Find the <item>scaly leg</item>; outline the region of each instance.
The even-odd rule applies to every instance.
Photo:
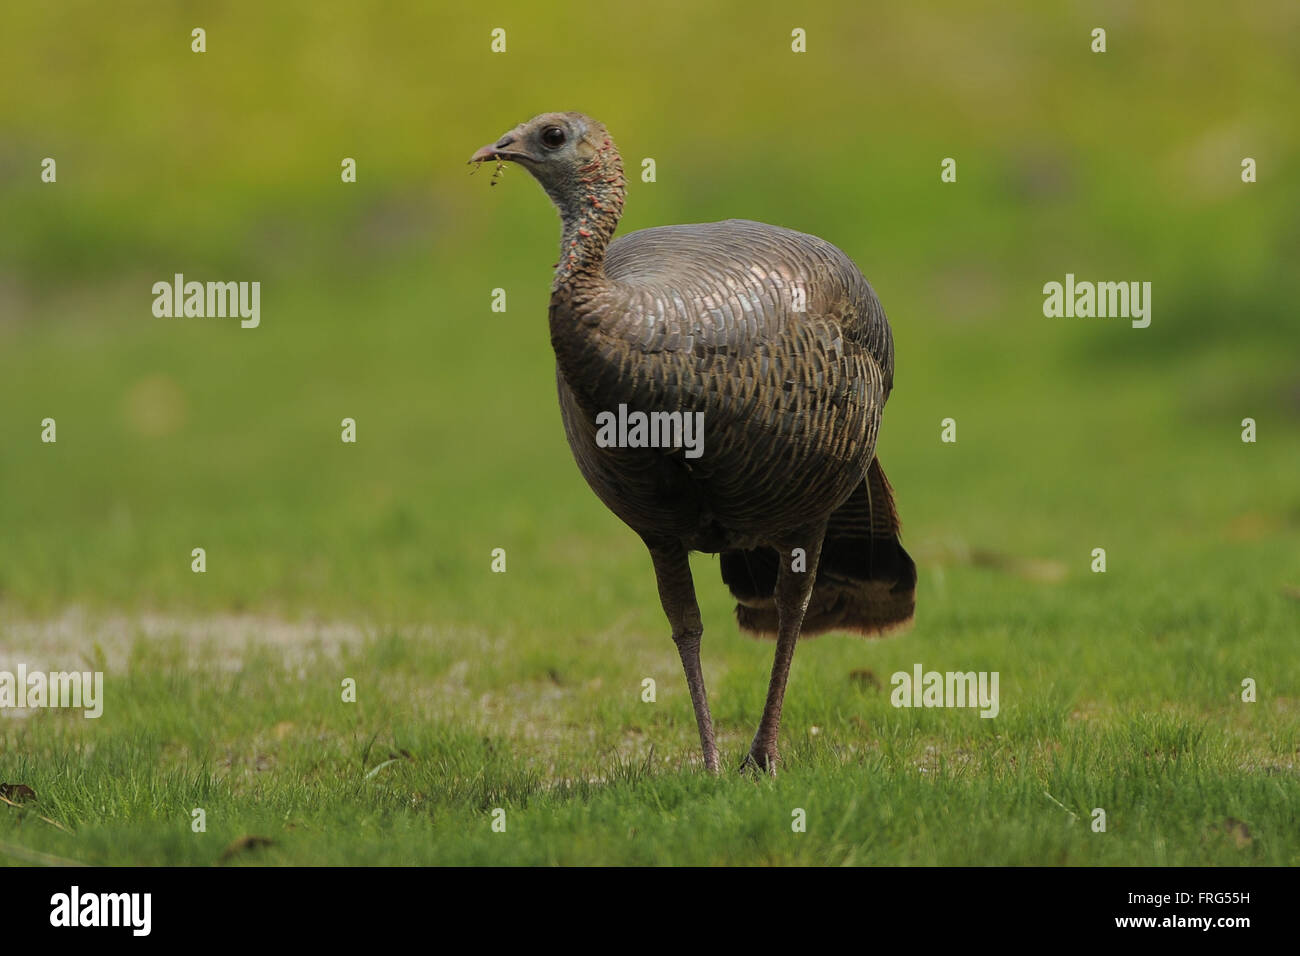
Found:
[[[698,727],[705,766],[709,772],[718,773],[719,759],[700,660],[702,621],[696,598],[687,551],[678,541],[648,543],[653,562],[662,606],[670,624],[686,677]]]
[[[796,644],[813,588],[825,530],[825,525],[804,533],[793,535],[788,543],[777,547],[781,562],[778,571],[775,593],[778,615],[777,644],[764,711],[756,735],[740,771],[754,768],[765,771],[774,776],[779,758],[777,743],[785,689]],[[806,562],[804,571],[794,571],[794,548],[804,548]]]

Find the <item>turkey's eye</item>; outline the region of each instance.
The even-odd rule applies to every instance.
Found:
[[[546,128],[541,135],[541,139],[544,146],[551,149],[557,149],[565,143],[566,137],[564,130],[557,126],[552,126]]]

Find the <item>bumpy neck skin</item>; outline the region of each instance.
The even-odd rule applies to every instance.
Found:
[[[605,136],[590,161],[578,168],[575,176],[546,189],[560,212],[562,223],[561,257],[556,266],[554,288],[601,277],[606,250],[622,214],[626,191],[626,184],[621,157],[609,137]]]

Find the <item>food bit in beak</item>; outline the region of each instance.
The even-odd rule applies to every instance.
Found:
[[[496,165],[490,183],[491,186],[495,186],[500,179],[503,171],[506,165],[506,161],[496,156]],[[478,160],[471,160],[472,166],[470,172],[472,176],[489,157]]]

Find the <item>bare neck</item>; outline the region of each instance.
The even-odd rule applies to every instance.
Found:
[[[551,195],[559,210],[562,222],[561,256],[556,268],[553,289],[602,278],[606,250],[622,214],[626,191],[626,186],[621,157],[610,139],[605,137],[602,144],[589,162],[578,168],[576,176]]]

